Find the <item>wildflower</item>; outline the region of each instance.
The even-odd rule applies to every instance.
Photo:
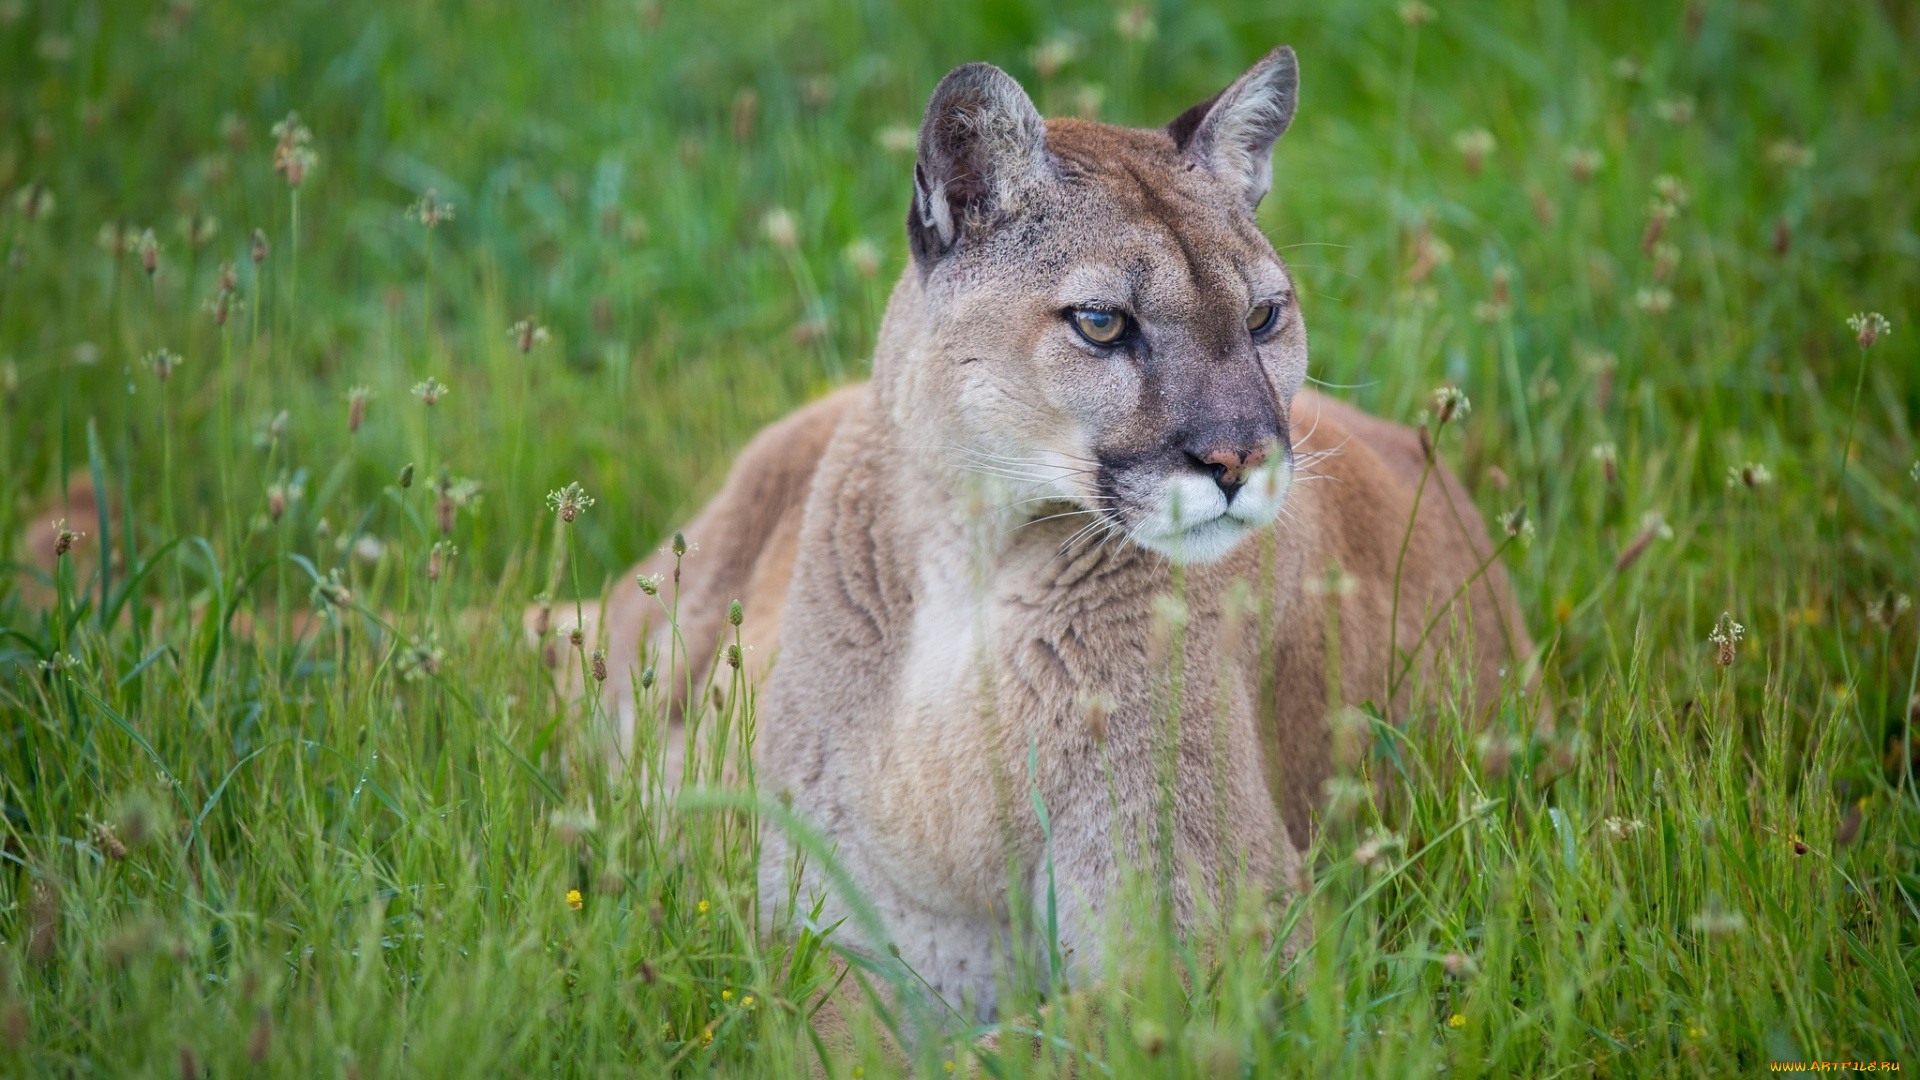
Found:
[[[287,486],[279,483],[269,485],[267,491],[268,513],[271,521],[277,523],[284,516],[289,504],[289,492]]]
[[[1592,458],[1601,465],[1606,482],[1610,486],[1617,482],[1617,451],[1615,445],[1611,442],[1605,442],[1594,445],[1590,453]]]
[[[1038,75],[1044,80],[1052,78],[1077,58],[1078,50],[1076,41],[1069,35],[1059,34],[1035,47],[1030,52],[1030,59]]]
[[[550,492],[547,498],[548,506],[559,514],[562,521],[572,523],[581,512],[593,506],[595,501],[593,497],[587,494],[578,483],[574,482],[561,489]]]
[[[762,228],[768,240],[781,249],[793,249],[798,243],[798,224],[792,213],[784,207],[777,207],[767,212],[762,222]]]
[[[677,557],[683,557],[689,549],[688,544],[682,532],[676,531],[671,540],[671,551]]]
[[[144,361],[153,369],[156,378],[163,383],[167,381],[173,372],[182,362],[182,358],[164,347],[148,354]]]
[[[703,916],[709,913],[710,909],[710,903],[706,900],[702,900],[697,903],[697,913]]]
[[[1483,321],[1496,321],[1506,315],[1511,308],[1510,285],[1511,273],[1506,267],[1500,267],[1495,270],[1490,278],[1491,299],[1475,307],[1476,317]]]
[[[1648,511],[1640,519],[1640,532],[1634,532],[1634,536],[1613,560],[1613,569],[1622,573],[1644,555],[1656,540],[1668,540],[1675,533],[1659,511]]]
[[[1889,589],[1867,607],[1867,615],[1870,622],[1883,629],[1890,629],[1896,621],[1912,607],[1912,599],[1904,593],[1897,594]]]
[[[96,234],[96,245],[111,258],[117,259],[129,252],[136,238],[136,234],[133,228],[124,222],[115,220],[103,223]]]
[[[255,228],[251,235],[250,257],[256,268],[260,267],[268,257],[269,251],[268,239],[263,229]]]
[[[1756,462],[1747,462],[1737,467],[1729,466],[1726,481],[1728,487],[1744,486],[1749,489],[1756,489],[1770,485],[1774,479],[1766,465]]]
[[[13,204],[16,211],[27,221],[36,221],[51,215],[57,207],[57,201],[52,191],[44,182],[36,180],[22,188],[15,195]]]
[[[656,675],[654,669],[650,666],[643,669],[639,677],[640,686],[643,690],[652,688],[656,680]]]
[[[737,628],[743,623],[743,607],[740,601],[736,599],[730,602],[727,614],[727,620],[728,624]]]
[[[608,668],[605,650],[597,649],[590,654],[590,664],[592,677],[599,682],[605,682],[608,676]]]
[[[528,319],[522,319],[509,328],[508,336],[523,354],[529,353],[535,345],[549,341],[549,331],[544,327],[536,324]]]
[[[1790,137],[1772,142],[1767,148],[1765,157],[1769,163],[1783,168],[1801,169],[1810,167],[1815,161],[1815,150]]]
[[[1589,148],[1569,148],[1565,153],[1564,158],[1574,182],[1583,184],[1589,182],[1604,163],[1603,155],[1597,150]]]
[[[95,847],[108,858],[117,861],[125,859],[127,855],[126,845],[116,836],[112,825],[102,822],[95,822],[90,831],[90,838]]]
[[[1742,933],[1746,926],[1744,917],[1737,912],[1714,909],[1695,914],[1690,920],[1690,927],[1697,932],[1713,937],[1726,937]]]
[[[414,644],[401,652],[398,662],[398,667],[403,679],[408,682],[414,682],[423,677],[431,677],[439,675],[446,653],[437,644],[437,633],[430,631],[427,638]]]
[[[1641,247],[1644,254],[1652,255],[1656,245],[1661,239],[1668,223],[1680,213],[1681,203],[1657,194],[1649,203],[1649,221],[1643,233]]]
[[[1663,241],[1655,244],[1652,252],[1653,262],[1653,277],[1658,282],[1664,282],[1671,276],[1680,259],[1680,248],[1669,242]]]
[[[917,132],[913,127],[897,124],[884,127],[876,134],[876,141],[884,151],[896,154],[908,154],[916,152],[918,137]]]
[[[1123,40],[1139,42],[1151,39],[1155,34],[1157,29],[1149,6],[1144,4],[1133,4],[1116,13],[1115,22],[1115,31]]]
[[[733,996],[733,991],[730,989],[723,989],[721,996],[723,1001],[730,1001]]]
[[[450,562],[458,553],[458,547],[445,541],[438,541],[430,548],[427,575],[430,582],[437,582],[444,574]]]
[[[1393,834],[1376,831],[1354,852],[1353,859],[1359,866],[1370,867],[1384,860],[1388,853],[1399,848],[1402,844],[1401,838]]]
[[[213,239],[219,230],[219,222],[216,216],[201,212],[181,216],[178,223],[179,230],[191,248],[198,249]]]
[[[577,889],[569,889],[565,896],[566,903],[570,909],[577,911],[583,909],[584,901],[581,891]]]
[[[1536,533],[1534,524],[1529,517],[1525,503],[1521,503],[1500,517],[1500,522],[1505,535],[1510,539],[1516,540],[1523,546],[1529,546]]]
[[[1435,268],[1449,263],[1453,256],[1453,249],[1443,239],[1433,234],[1430,224],[1423,221],[1414,234],[1412,256],[1406,272],[1407,283],[1416,285],[1426,280]]]
[[[219,131],[223,140],[236,152],[244,149],[248,134],[245,123],[236,113],[229,111],[223,115],[219,123]]]
[[[743,661],[742,648],[736,643],[729,643],[726,647],[724,655],[726,663],[735,670],[739,669]]]
[[[751,1009],[755,1002],[755,997],[750,994],[743,997],[740,1004],[742,1009]]]
[[[406,209],[407,220],[416,221],[430,230],[444,222],[454,220],[454,207],[452,203],[443,201],[439,198],[435,189],[429,188],[421,198]]]
[[[424,404],[430,407],[434,406],[448,392],[449,387],[439,382],[434,377],[430,376],[415,385],[412,389],[412,393],[421,399]]]
[[[1466,1019],[1463,1014],[1457,1013],[1453,1013],[1446,1022],[1448,1027],[1456,1030],[1464,1027],[1466,1023]]]
[[[1483,128],[1476,128],[1457,132],[1453,138],[1454,149],[1461,154],[1469,174],[1478,175],[1482,170],[1486,157],[1496,148],[1496,140],[1490,132]]]
[[[151,279],[158,270],[159,258],[163,248],[151,228],[146,228],[140,235],[135,245],[142,269]]]
[[[1453,951],[1447,953],[1442,959],[1442,966],[1449,974],[1459,978],[1477,973],[1478,967],[1476,962],[1469,956],[1460,952]]]
[[[1682,96],[1674,98],[1657,100],[1653,106],[1653,112],[1656,117],[1666,122],[1679,126],[1687,124],[1694,118],[1695,102],[1691,97]]]
[[[1719,666],[1725,668],[1731,667],[1736,658],[1737,646],[1744,636],[1745,631],[1742,625],[1733,620],[1730,613],[1723,612],[1717,621],[1714,629],[1709,636],[1709,641],[1717,647],[1716,661]]]
[[[1847,320],[1847,326],[1855,332],[1857,345],[1864,350],[1871,349],[1879,338],[1889,333],[1891,328],[1888,320],[1878,312],[1856,313]]]
[[[347,585],[340,569],[336,567],[331,570],[326,578],[317,581],[311,593],[312,600],[320,607],[343,606],[350,603],[352,599],[352,593]]]
[[[1603,825],[1609,835],[1616,841],[1625,841],[1634,834],[1646,828],[1645,822],[1636,818],[1626,818],[1611,816],[1604,819]]]
[[[649,596],[657,596],[662,575],[655,574],[653,575],[638,575],[637,580],[637,585],[642,592]]]
[[[225,327],[238,302],[234,289],[223,286],[214,296],[209,298],[203,304],[203,308],[212,316],[216,326]]]
[[[1687,1029],[1687,1034],[1689,1038],[1696,1039],[1701,1039],[1706,1037],[1708,1033],[1706,1029],[1697,1023],[1690,1023]]]
[[[1405,26],[1415,27],[1433,22],[1438,16],[1432,7],[1417,0],[1407,0],[1398,7],[1398,16]]]
[[[318,154],[311,148],[312,134],[300,121],[297,112],[290,112],[283,120],[273,126],[272,133],[276,140],[273,161],[274,172],[281,174],[290,187],[296,189],[300,187],[309,171],[318,163]]]
[[[1442,426],[1457,419],[1462,421],[1471,413],[1471,402],[1462,390],[1453,386],[1442,386],[1433,391],[1434,413],[1437,424]]]
[[[857,238],[845,248],[845,257],[848,263],[861,278],[870,279],[876,277],[880,268],[881,255],[877,247],[870,241],[865,238]]]
[[[1671,290],[1664,287],[1638,289],[1635,296],[1635,305],[1642,310],[1654,315],[1663,314],[1672,308],[1674,296]]]
[[[72,530],[67,527],[67,522],[65,518],[54,521],[51,525],[51,531],[55,534],[54,553],[56,559],[63,557],[69,552],[76,541],[85,537],[85,533]]]
[[[398,486],[403,490],[410,488],[413,481],[415,468],[414,463],[408,462],[401,470],[398,477]]]
[[[568,631],[568,639],[569,645],[577,649],[583,647],[585,639],[584,630],[581,626],[576,625]]]
[[[364,421],[367,404],[373,394],[371,388],[364,385],[355,385],[348,390],[347,398],[349,407],[348,424],[350,434],[358,432]]]

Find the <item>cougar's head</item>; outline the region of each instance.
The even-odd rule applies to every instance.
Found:
[[[1077,512],[1092,534],[1116,534],[1180,561],[1212,561],[1249,532],[1273,523],[1288,489],[1292,466],[1287,410],[1306,373],[1307,341],[1289,273],[1256,223],[1255,209],[1272,184],[1271,151],[1294,113],[1298,78],[1293,51],[1284,46],[1270,53],[1219,94],[1159,129],[1130,129],[1073,119],[1043,120],[1017,82],[990,64],[968,64],[946,75],[933,94],[920,132],[908,231],[913,258],[889,311],[874,372],[884,402],[905,435],[943,451],[952,468],[991,477],[1008,502],[1030,517]]]

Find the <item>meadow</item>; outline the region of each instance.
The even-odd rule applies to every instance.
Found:
[[[1813,1060],[1920,1064],[1920,732],[1920,328],[1920,6],[1867,2],[1140,4],[423,0],[0,1],[0,1072],[15,1076],[1153,1075],[1728,1076]],[[585,644],[564,638],[572,615],[692,516],[756,428],[862,373],[889,287],[902,269],[913,133],[932,85],[951,65],[984,58],[1019,77],[1044,112],[1161,125],[1281,42],[1299,50],[1303,95],[1260,220],[1299,280],[1317,380],[1377,414],[1414,424],[1446,385],[1473,402],[1438,444],[1491,522],[1524,505],[1528,534],[1503,547],[1553,707],[1528,722],[1510,701],[1485,725],[1442,714],[1397,729],[1363,710],[1332,719],[1347,745],[1300,892],[1247,890],[1177,934],[1146,880],[1113,901],[1134,929],[1077,982],[1041,953],[1008,956],[998,1043],[928,998],[898,961],[846,951],[834,925],[756,933],[755,850],[765,829],[805,830],[751,787],[755,687],[730,668],[695,691],[685,791],[660,779],[661,693],[723,642],[686,642],[643,692],[642,751],[627,769],[603,769],[604,714]],[[576,483],[593,503],[566,523],[547,496]],[[530,648],[521,613],[545,601],[556,629]]]

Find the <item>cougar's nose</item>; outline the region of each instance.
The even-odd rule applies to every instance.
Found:
[[[1229,501],[1245,483],[1248,474],[1265,460],[1268,452],[1264,446],[1244,447],[1220,445],[1208,449],[1201,453],[1189,453],[1200,468],[1211,475]]]

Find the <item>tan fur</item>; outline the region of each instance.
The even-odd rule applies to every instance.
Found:
[[[1012,80],[980,64],[950,74],[928,108],[909,229],[916,254],[888,304],[868,385],[845,389],[761,433],[686,535],[701,547],[685,564],[680,613],[686,637],[703,661],[712,658],[729,600],[742,598],[755,670],[769,666],[756,760],[760,784],[823,830],[909,963],[948,998],[994,1014],[997,951],[1009,940],[1009,885],[1043,911],[1049,858],[1058,882],[1062,943],[1083,967],[1097,954],[1090,936],[1124,864],[1152,868],[1169,789],[1176,910],[1186,919],[1243,873],[1265,886],[1291,884],[1330,765],[1327,630],[1337,624],[1340,695],[1349,703],[1387,697],[1390,637],[1405,651],[1434,626],[1418,660],[1424,696],[1478,713],[1494,703],[1508,667],[1532,648],[1496,565],[1447,607],[1492,551],[1474,504],[1441,466],[1413,514],[1425,457],[1414,432],[1301,388],[1307,343],[1290,279],[1250,212],[1269,182],[1268,152],[1292,113],[1292,53],[1278,50],[1222,94],[1160,132],[1039,118]],[[661,642],[655,601],[627,583],[614,595],[607,620],[611,656],[629,664]],[[1092,348],[1062,314],[1091,302],[1128,312],[1141,334],[1127,349]],[[763,916],[777,922],[791,852],[770,829],[761,874]],[[1206,467],[1216,445],[1267,456],[1237,492]],[[1277,297],[1280,323],[1264,335],[1248,330],[1248,311]],[[1350,592],[1313,588],[1333,563],[1355,582]],[[1052,820],[1050,852],[1031,804],[1036,790]],[[1411,517],[1393,632],[1395,564]],[[1402,720],[1416,704],[1404,688],[1388,706]],[[1464,669],[1464,692],[1449,696],[1447,671]],[[800,892],[825,892],[815,864]],[[640,573],[670,572],[670,558],[655,557]],[[1180,499],[1218,511],[1189,519]]]

